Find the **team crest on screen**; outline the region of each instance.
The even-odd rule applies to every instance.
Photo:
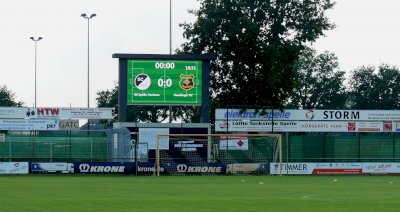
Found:
[[[135,82],[134,82],[136,87],[140,90],[145,90],[149,88],[151,84],[151,80],[149,76],[147,74],[141,73],[143,74],[138,74],[135,78]]]
[[[184,74],[181,74],[180,77],[179,85],[183,90],[187,91],[193,88],[194,86],[194,75],[192,74],[188,75]]]

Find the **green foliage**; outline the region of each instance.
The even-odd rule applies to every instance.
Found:
[[[286,108],[299,109],[308,109],[312,108],[319,109],[325,108],[326,109],[342,109],[345,104],[347,96],[344,84],[345,76],[344,77],[345,72],[339,70],[339,64],[338,59],[333,53],[327,52],[318,55],[314,49],[306,48],[300,56],[294,67],[298,75],[293,92],[290,97],[290,101]]]
[[[363,66],[353,71],[349,80],[350,90],[349,92],[350,96],[348,103],[352,109],[400,109],[400,71],[398,67],[385,64],[381,64],[378,68],[371,66]]]
[[[19,101],[19,102],[15,100],[15,95],[12,91],[7,89],[7,86],[3,85],[5,86],[0,86],[0,106],[5,107],[21,107],[23,104],[23,102]]]
[[[257,0],[253,1],[243,0],[202,0],[200,10],[190,12],[198,18],[193,24],[186,23],[181,25],[184,29],[184,37],[189,41],[183,44],[180,53],[207,53],[216,54],[218,58],[211,66],[210,91],[212,99],[213,108],[234,105],[272,106],[276,108],[283,108],[284,103],[292,92],[297,75],[294,68],[294,64],[305,45],[323,35],[324,31],[334,27],[325,16],[325,11],[333,8],[333,3],[329,0],[316,1],[280,0]]]
[[[117,121],[118,119],[118,86],[115,82],[114,88],[110,90],[106,90],[98,92],[97,95],[96,99],[97,103],[97,107],[101,108],[102,107],[113,108],[112,114],[113,118],[112,120],[101,120],[100,122],[106,126],[111,127],[113,122]]]

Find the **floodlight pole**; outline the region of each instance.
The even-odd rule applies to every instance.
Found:
[[[172,0],[170,0],[170,6],[169,4],[170,8],[170,39],[169,52],[171,56],[172,54]],[[169,123],[172,123],[172,105],[170,105],[169,108]]]
[[[96,14],[92,14],[89,16],[85,13],[81,14],[81,18],[82,17],[86,19],[87,19],[87,78],[88,82],[87,87],[87,97],[88,95],[87,104],[88,109],[90,106],[90,94],[89,96],[90,83],[89,85],[90,80],[89,76],[90,70],[90,35],[90,19],[91,19],[96,16]]]
[[[172,53],[172,0],[170,0],[170,46],[169,50],[171,56]]]
[[[34,102],[35,100],[34,105],[35,109],[37,106],[37,42],[43,39],[42,37],[34,38],[35,37],[30,37],[31,40],[35,42],[35,75],[34,79],[35,86],[34,92],[35,92],[34,98],[35,96]]]
[[[92,14],[89,16],[85,13],[84,13],[80,15],[82,17],[86,19],[87,19],[87,107],[90,108],[90,74],[89,76],[90,70],[90,32],[90,19],[91,19],[96,16],[96,14]],[[88,132],[90,128],[89,118],[87,123],[88,127]]]

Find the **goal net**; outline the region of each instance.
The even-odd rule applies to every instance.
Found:
[[[164,134],[157,136],[156,157],[156,168],[157,176],[161,174],[178,175],[198,174],[203,175],[228,174],[269,174],[269,163],[282,163],[281,134]]]

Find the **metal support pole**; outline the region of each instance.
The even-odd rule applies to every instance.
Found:
[[[87,19],[87,107],[90,108],[90,19],[96,16],[96,14],[91,14],[89,17],[88,15],[84,13],[85,14],[81,14],[81,17]],[[90,127],[90,123],[89,118],[87,123],[88,135],[89,133]]]
[[[39,37],[35,39],[34,37],[30,37],[31,40],[35,42],[35,69],[34,84],[35,84],[34,87],[34,93],[35,91],[34,98],[35,98],[34,101],[34,106],[36,109],[37,105],[37,42],[41,40],[42,39],[44,38],[40,37]]]
[[[89,109],[90,105],[90,73],[89,75],[90,71],[90,38],[89,40],[90,36],[90,20],[88,17],[87,21],[88,25],[87,23],[87,79],[88,83],[87,84],[87,106]]]
[[[172,0],[170,0],[170,56],[172,53]]]
[[[35,78],[34,76],[35,84],[35,102],[34,106],[36,109],[37,105],[37,41],[35,41]]]

